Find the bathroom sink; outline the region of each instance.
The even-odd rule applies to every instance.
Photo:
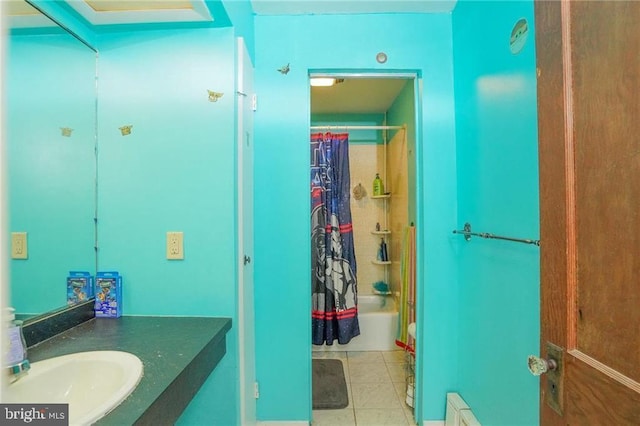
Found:
[[[137,356],[123,351],[93,351],[74,353],[33,363],[27,374],[9,386],[5,395],[4,402],[11,403],[69,403],[69,425],[90,425],[106,415],[128,397],[140,381],[143,371],[143,364]]]

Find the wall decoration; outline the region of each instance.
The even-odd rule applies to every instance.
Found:
[[[66,127],[60,127],[62,136],[67,137],[71,137],[72,132],[74,129]]]
[[[288,74],[288,73],[290,70],[290,65],[289,63],[284,66],[278,69],[279,72],[284,75]]]
[[[528,24],[526,19],[522,18],[517,21],[512,30],[510,40],[510,49],[512,54],[518,54],[523,48],[526,42],[528,34]]]
[[[217,102],[223,95],[223,93],[216,92],[209,90],[208,91],[208,100],[211,102]]]
[[[379,52],[376,56],[376,61],[379,63],[386,63],[387,59],[388,59],[386,53],[382,52]]]
[[[355,200],[359,200],[366,196],[366,192],[365,188],[360,184],[362,183],[358,183],[358,185],[353,189],[353,193]]]
[[[122,136],[130,135],[131,133],[132,125],[126,125],[119,128],[119,129],[121,132]]]

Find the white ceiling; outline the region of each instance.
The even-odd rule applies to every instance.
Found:
[[[383,113],[388,110],[406,83],[407,79],[393,78],[346,78],[343,82],[330,87],[311,87],[311,114],[324,114],[331,113],[344,114],[367,113]]]

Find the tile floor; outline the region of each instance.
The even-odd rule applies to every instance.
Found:
[[[344,368],[349,398],[349,404],[347,408],[335,410],[313,410],[313,426],[402,426],[415,425],[412,410],[405,402],[406,396],[406,355],[404,351],[378,352],[373,351],[361,352],[313,352],[313,358],[337,358],[342,360]]]

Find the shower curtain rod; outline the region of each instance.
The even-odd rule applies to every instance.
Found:
[[[347,129],[358,130],[385,130],[404,129],[407,125],[399,126],[367,126],[337,125],[328,125],[324,126],[310,126],[310,130],[337,129],[342,129],[349,130]]]

